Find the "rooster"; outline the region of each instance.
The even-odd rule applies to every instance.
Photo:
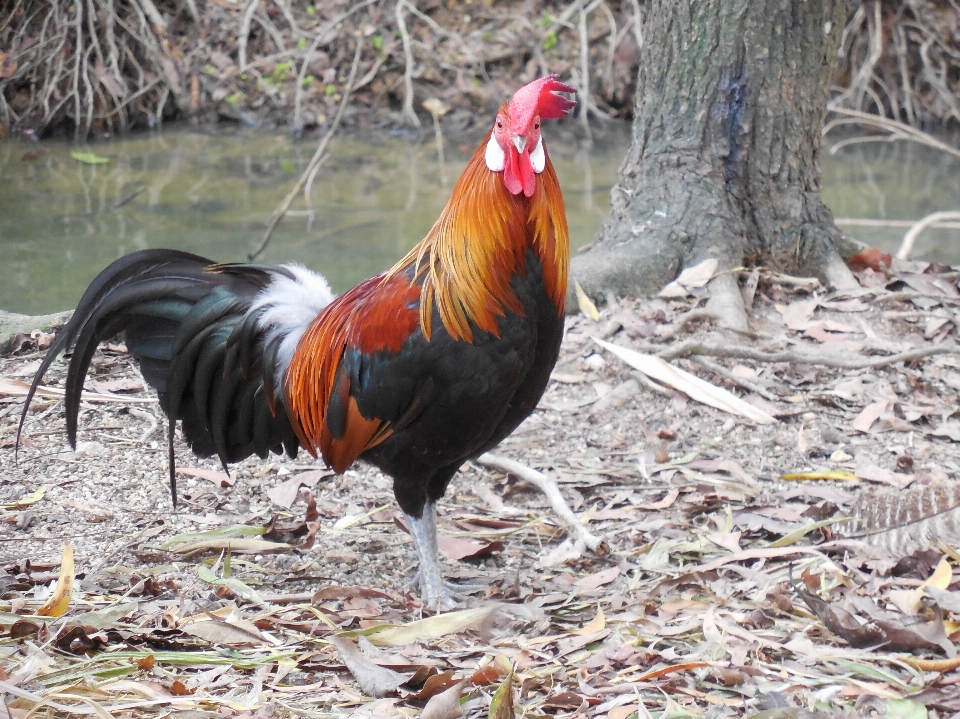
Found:
[[[422,601],[435,611],[457,603],[442,579],[437,542],[435,505],[462,463],[496,446],[530,414],[542,395],[558,355],[562,335],[569,259],[569,237],[561,190],[541,135],[541,121],[563,117],[576,103],[555,93],[576,91],[550,74],[521,87],[499,110],[494,125],[468,163],[440,217],[424,239],[391,269],[334,298],[325,279],[299,265],[219,264],[190,253],[166,249],[137,251],[113,262],[89,285],[70,321],[58,335],[34,377],[21,418],[21,430],[34,392],[57,354],[73,346],[66,379],[65,408],[68,439],[74,448],[83,380],[98,344],[122,332],[169,420],[168,445],[171,490],[175,507],[174,433],[177,420],[192,451],[201,457],[217,455],[224,466],[255,454],[264,459],[270,451],[295,457],[300,446],[340,473],[362,458],[393,478],[395,497],[406,518],[419,555]]]

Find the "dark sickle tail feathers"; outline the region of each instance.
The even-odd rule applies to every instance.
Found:
[[[138,359],[143,376],[159,395],[160,403],[169,420],[168,433],[169,476],[174,508],[177,504],[173,441],[177,418],[182,420],[183,435],[198,456],[218,455],[224,466],[256,453],[265,458],[270,450],[295,455],[299,445],[280,401],[272,413],[263,387],[273,390],[275,363],[263,359],[262,332],[248,311],[256,294],[271,281],[271,272],[283,272],[283,268],[267,268],[257,265],[218,266],[206,258],[175,250],[145,250],[125,256],[111,264],[89,285],[68,324],[59,332],[36,373],[26,397],[17,435],[17,450],[29,406],[44,375],[58,355],[73,346],[68,368],[64,400],[69,444],[76,449],[77,424],[84,379],[98,344],[124,331],[129,352]]]

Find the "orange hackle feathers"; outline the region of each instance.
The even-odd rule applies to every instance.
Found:
[[[511,277],[523,271],[526,252],[532,249],[543,265],[548,291],[560,314],[564,311],[568,270],[569,238],[559,183],[549,159],[537,180],[537,190],[531,198],[514,195],[507,190],[499,173],[490,172],[485,165],[482,148],[471,158],[442,214],[426,237],[386,274],[388,279],[413,268],[422,287],[420,298],[420,321],[425,337],[431,338],[434,305],[447,332],[456,339],[472,342],[472,323],[482,330],[498,337],[497,318],[508,312],[522,312],[521,307],[510,286]],[[480,148],[490,139],[488,134]]]

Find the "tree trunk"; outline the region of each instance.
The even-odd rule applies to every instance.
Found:
[[[814,275],[844,289],[856,283],[837,251],[849,254],[851,245],[834,225],[832,214],[820,199],[820,140],[829,86],[851,0],[649,0],[637,89],[633,140],[612,192],[611,212],[591,250],[573,259],[573,273],[590,296],[611,290],[620,295],[652,294],[684,269],[714,256],[722,272],[750,262],[793,274]],[[711,286],[736,304],[740,296],[729,273]]]

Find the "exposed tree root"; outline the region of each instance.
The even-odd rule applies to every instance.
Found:
[[[902,243],[895,256],[900,260],[904,260],[908,259],[918,236],[926,229],[938,223],[949,220],[960,220],[960,212],[954,211],[944,211],[930,214],[911,226],[907,233],[905,233]]]
[[[581,121],[589,137],[589,117],[631,116],[639,48],[644,43],[644,7],[636,0],[571,0],[557,4],[505,2],[491,7],[438,2],[424,11],[406,0],[358,0],[345,9],[341,3],[325,0],[311,4],[272,0],[197,3],[193,0],[20,0],[0,4],[0,125],[39,133],[68,129],[80,136],[111,133],[181,117],[292,125],[294,132],[330,122],[352,55],[348,39],[359,31],[367,39],[357,88],[370,88],[356,109],[415,124],[421,102],[434,96],[455,107],[486,112],[535,73],[560,72],[581,89]],[[960,43],[953,36],[960,8],[926,0],[883,3],[870,0],[852,15],[844,34],[834,107],[897,119],[915,127],[960,119]]]
[[[36,316],[9,313],[0,310],[0,356],[11,350],[18,335],[22,333],[29,333],[35,330],[49,332],[60,328],[68,321],[73,311],[67,311],[48,315]]]
[[[749,332],[749,325],[745,307],[735,276],[724,272],[709,282],[710,296],[705,310],[717,317],[720,326],[740,332]]]
[[[919,127],[932,122],[960,121],[960,100],[957,89],[960,44],[954,31],[960,11],[956,2],[943,3],[926,0],[907,0],[884,3],[877,0],[870,0],[860,5],[847,23],[841,43],[840,54],[841,61],[835,77],[835,85],[843,90],[831,101],[831,106],[903,121],[912,127]]]
[[[404,0],[360,0],[345,8],[334,0],[293,4],[280,0],[213,1],[200,5],[192,0],[20,0],[0,8],[0,126],[40,133],[69,128],[81,136],[112,133],[177,117],[239,120],[248,124],[290,123],[295,131],[328,124],[340,97],[352,54],[349,38],[359,36],[365,39],[357,88],[366,88],[353,113],[372,112],[392,123],[421,124],[416,112],[426,98],[435,97],[451,106],[486,113],[537,72],[582,75],[592,115],[629,114],[635,78],[639,12],[636,1],[574,0],[558,11],[544,3],[483,5],[437,4],[425,11]]]
[[[701,356],[694,356],[692,360],[709,371],[730,381],[771,401],[779,401],[779,397],[758,384],[747,379],[736,375],[726,368]]]

